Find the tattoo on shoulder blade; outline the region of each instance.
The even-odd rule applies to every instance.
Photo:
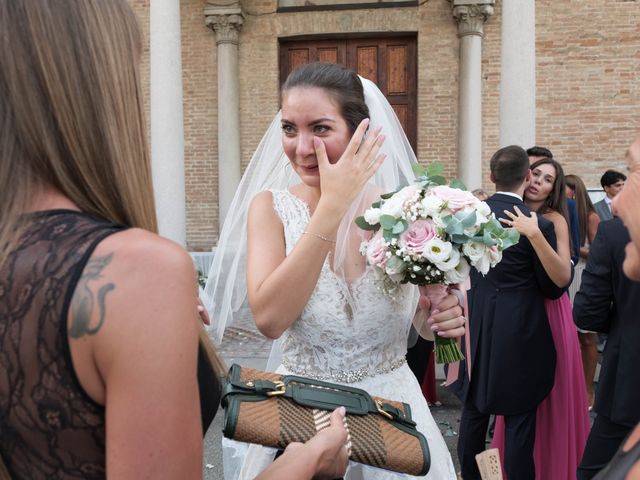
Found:
[[[89,260],[77,285],[70,306],[71,316],[69,328],[69,336],[72,338],[79,338],[86,335],[92,335],[97,334],[104,322],[106,313],[106,306],[105,299],[107,294],[116,288],[113,283],[96,284],[102,277],[102,272],[106,266],[110,263],[113,257],[113,253],[97,257],[93,257]],[[97,314],[99,319],[96,325],[92,326],[91,323],[92,316],[96,307],[98,308]]]

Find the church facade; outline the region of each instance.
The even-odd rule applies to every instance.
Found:
[[[599,177],[608,167],[625,171],[625,152],[640,126],[640,3],[636,0],[408,0],[131,0],[145,34],[142,75],[151,139],[155,187],[162,233],[184,243],[192,251],[208,251],[216,244],[220,223],[227,211],[238,179],[279,107],[278,89],[286,74],[299,63],[316,60],[337,61],[376,81],[392,103],[421,162],[441,161],[448,176],[460,176],[469,188],[482,187],[491,192],[487,162],[496,148],[515,142],[526,148],[535,144],[549,148],[569,173],[580,175],[589,188],[599,188]]]

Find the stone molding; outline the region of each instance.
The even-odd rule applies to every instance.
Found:
[[[494,8],[495,0],[449,0],[452,5],[452,13],[454,18],[458,24],[458,36],[472,35],[483,36],[483,27],[485,22],[494,13]]]
[[[204,10],[205,20],[205,25],[212,29],[216,34],[216,45],[225,44],[230,44],[239,45],[239,33],[244,21],[244,16],[240,8],[219,8],[208,6]]]

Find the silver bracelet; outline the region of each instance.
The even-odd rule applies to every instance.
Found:
[[[306,230],[302,232],[302,234],[306,234],[314,236],[324,241],[334,244],[336,244],[336,240],[332,240],[322,235],[312,232],[306,231]]]

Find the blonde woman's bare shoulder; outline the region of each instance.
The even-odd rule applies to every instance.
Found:
[[[122,273],[135,278],[145,278],[146,282],[155,283],[159,279],[155,276],[167,274],[173,277],[188,275],[195,275],[192,258],[185,249],[175,242],[143,229],[132,228],[109,236],[99,244],[94,253],[95,256],[111,255],[114,273]]]

